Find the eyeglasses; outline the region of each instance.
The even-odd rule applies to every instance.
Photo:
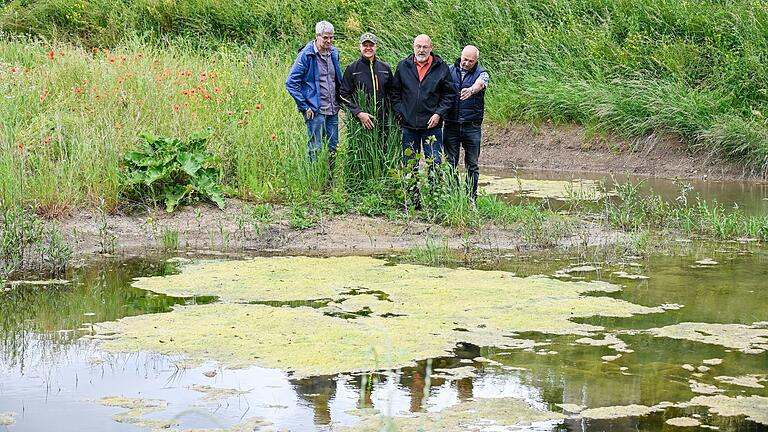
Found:
[[[430,49],[433,47],[430,45],[414,45],[414,48],[418,50],[423,49]]]

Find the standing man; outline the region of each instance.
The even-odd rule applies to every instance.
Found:
[[[462,50],[461,56],[450,69],[455,89],[459,95],[446,117],[444,132],[446,154],[448,161],[455,170],[458,164],[460,148],[464,147],[465,157],[464,161],[466,167],[472,202],[476,202],[479,176],[479,168],[478,163],[480,151],[481,129],[484,113],[484,96],[489,80],[489,73],[478,64],[479,51],[475,46],[469,45]]]
[[[386,115],[390,107],[390,91],[393,77],[390,66],[378,59],[376,55],[378,40],[373,33],[367,32],[359,37],[359,45],[361,57],[347,66],[344,72],[341,87],[340,95],[343,102],[365,129],[372,129],[377,125],[382,128],[386,126]],[[362,101],[357,100],[357,91],[361,91],[370,99],[369,112],[363,110],[360,105]]]
[[[453,105],[456,97],[456,91],[452,83],[448,66],[440,57],[432,52],[432,42],[428,35],[423,34],[416,37],[413,42],[414,54],[399,62],[394,77],[391,96],[393,110],[403,129],[403,147],[405,164],[411,158],[408,149],[413,153],[423,151],[425,157],[439,163],[442,150],[442,125],[444,116]]]
[[[315,39],[300,50],[286,81],[286,88],[296,103],[298,110],[303,116],[308,130],[308,160],[315,161],[322,145],[321,136],[327,137],[329,144],[329,163],[332,177],[338,140],[338,119],[339,105],[338,92],[341,83],[342,75],[338,51],[333,45],[334,33],[334,26],[327,21],[319,21],[315,27]]]

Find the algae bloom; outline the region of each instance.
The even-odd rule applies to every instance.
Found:
[[[530,346],[531,342],[514,338],[518,332],[591,335],[603,327],[572,322],[574,318],[595,316],[626,317],[636,314],[661,313],[665,309],[646,307],[607,297],[584,295],[593,292],[614,292],[620,290],[618,286],[600,282],[565,282],[543,277],[520,278],[506,272],[440,268],[411,265],[391,265],[383,260],[365,257],[314,258],[302,257],[283,257],[230,261],[204,262],[184,266],[180,274],[162,277],[143,278],[136,281],[137,287],[171,295],[215,295],[222,303],[179,307],[170,313],[132,317],[99,326],[98,332],[114,333],[115,339],[102,341],[104,349],[115,351],[153,351],[165,354],[182,354],[194,363],[213,360],[231,367],[263,366],[291,371],[297,376],[305,376],[385,369],[412,365],[418,360],[450,354],[459,341],[484,346],[515,347]],[[346,319],[324,309],[306,306],[310,301],[336,305],[355,319]]]

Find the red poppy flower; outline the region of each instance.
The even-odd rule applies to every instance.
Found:
[[[15,68],[11,68],[10,72],[15,74],[16,73],[18,72],[18,69],[14,67]]]
[[[232,116],[233,114],[233,112],[231,111],[227,111],[227,115],[229,116]]]
[[[189,106],[189,102],[187,101],[186,100],[183,104],[184,107],[188,107]]]
[[[173,109],[176,111],[178,111],[180,108],[180,106],[178,105],[174,105]]]
[[[275,135],[274,132],[271,136],[271,140],[274,141],[278,140],[277,139],[276,133]]]
[[[120,123],[116,123],[115,126],[116,129],[122,129],[122,125]]]
[[[220,90],[220,88],[219,87],[215,87],[213,91],[215,95],[216,94],[219,94]]]
[[[243,113],[245,115],[249,115],[249,111],[248,110],[244,110]]]
[[[48,89],[44,89],[40,92],[44,95],[46,95],[50,92],[49,91]]]
[[[49,59],[53,60],[55,57],[55,53],[54,51],[50,51],[49,54]]]
[[[245,123],[245,121],[244,120],[240,120],[239,122],[238,120],[238,125],[244,125]]]
[[[98,53],[99,51],[100,50],[96,47],[93,47],[92,50],[93,53]]]
[[[83,81],[81,84],[82,86],[87,87],[89,85],[88,81]]]
[[[19,150],[23,150],[23,146],[22,143],[18,142],[17,141],[16,145]]]
[[[106,60],[109,60],[107,61],[113,63],[115,62],[115,58],[111,57],[110,57]]]
[[[256,103],[255,108],[256,110],[260,110],[262,107],[260,103]]]
[[[24,69],[23,72],[24,76],[25,75],[29,74],[30,70],[28,69]]]

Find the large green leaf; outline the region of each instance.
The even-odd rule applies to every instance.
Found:
[[[168,185],[164,190],[164,199],[166,207],[166,212],[172,212],[181,202],[191,189],[188,187],[177,185]]]
[[[197,172],[201,167],[197,157],[191,153],[187,152],[179,152],[176,158],[182,170],[186,172],[190,177],[194,177]]]

